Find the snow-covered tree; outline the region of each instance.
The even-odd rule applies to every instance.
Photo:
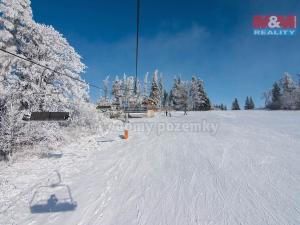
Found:
[[[127,99],[131,97],[132,95],[133,97],[134,89],[134,77],[130,76],[128,77],[125,73],[123,76],[122,89],[124,98]]]
[[[117,75],[112,85],[112,93],[114,100],[113,98],[113,103],[118,104],[116,105],[120,105],[121,104],[121,100],[123,95],[121,90],[123,85],[122,84],[122,79],[121,81]]]
[[[103,94],[100,98],[98,104],[98,106],[106,106],[110,105],[109,96],[108,97],[109,93],[109,76],[108,76],[102,81],[103,89]]]
[[[136,94],[137,98],[141,98],[142,94],[142,88],[140,80],[137,80],[136,83]]]
[[[177,110],[182,110],[188,107],[188,86],[186,82],[181,81],[181,80],[180,76],[179,78],[175,78],[174,81],[173,87],[170,94],[170,99],[173,107]]]
[[[155,102],[157,106],[160,104],[161,96],[159,85],[158,78],[158,70],[155,70],[152,81],[150,96],[151,99]]]
[[[190,90],[190,94],[192,99],[192,106],[193,110],[202,111],[210,110],[211,108],[211,104],[209,99],[204,89],[204,82],[194,76],[192,78]]]
[[[293,110],[300,109],[300,89],[299,85],[294,82],[291,75],[287,73],[285,73],[282,79],[281,79],[277,82],[275,82],[271,91],[267,92],[266,91],[265,97],[269,97],[267,101],[266,102],[266,107],[273,110],[283,109],[286,110]],[[271,101],[269,95],[270,97],[271,95]]]
[[[282,103],[281,107],[284,109],[296,109],[297,96],[296,95],[296,86],[290,74],[286,73],[285,73],[283,77],[280,81],[281,89],[282,89],[281,102]]]
[[[136,96],[135,94],[136,104],[135,102],[136,106],[137,106],[139,107],[142,103],[143,99],[142,94],[142,89],[140,80],[137,80],[136,83],[137,83],[136,86]]]
[[[106,79],[105,79],[101,82],[103,82],[103,89],[104,95],[104,99],[108,101],[109,86],[109,76],[107,76]]]
[[[163,107],[167,107],[169,104],[169,95],[167,91],[165,89],[164,91],[163,100],[162,101],[162,105]]]
[[[147,72],[144,77],[144,92],[143,90],[144,93],[143,94],[145,99],[148,95],[148,79],[149,73]]]
[[[1,0],[0,5],[0,10],[1,14],[0,18],[0,22],[2,29],[0,29],[0,46],[1,48],[14,53],[19,53],[19,47],[16,43],[21,40],[23,32],[27,29],[32,30],[33,23],[32,16],[32,11],[30,5],[30,0]],[[13,63],[16,59],[11,56],[2,56],[2,62],[6,61],[8,63]]]
[[[14,149],[22,146],[48,140],[59,133],[52,130],[58,128],[58,123],[35,123],[35,125],[30,125],[22,121],[23,115],[33,111],[67,111],[71,113],[73,121],[80,110],[75,102],[78,101],[86,101],[88,98],[88,85],[81,79],[80,74],[84,71],[85,65],[81,62],[81,58],[62,35],[50,26],[39,24],[33,21],[29,0],[2,0],[0,3],[0,22],[3,29],[0,30],[0,47],[10,52],[18,55],[50,68],[49,70],[5,53],[0,54],[1,99],[2,109],[1,122],[0,130],[4,134],[14,136],[10,142]]]
[[[162,73],[160,73],[158,84],[159,84],[160,97],[160,101],[161,105],[164,100],[164,91],[165,93],[164,86],[164,78]]]
[[[30,65],[19,59],[5,53],[1,52],[0,57],[1,97],[1,115],[0,134],[1,132],[0,150],[5,154],[11,150],[11,146],[15,144],[12,138],[14,136],[13,132],[15,128],[16,121],[22,116],[18,109],[21,105],[14,104],[24,90],[23,85],[27,89],[31,89],[31,86],[25,80],[27,74],[21,75],[20,72],[27,70]],[[25,36],[27,30],[32,31],[33,29],[32,12],[30,6],[30,1],[4,0],[0,2],[0,22],[1,26],[0,33],[0,48],[1,48],[10,52],[21,55],[21,46],[23,46],[27,36]],[[22,98],[18,103],[23,103]]]

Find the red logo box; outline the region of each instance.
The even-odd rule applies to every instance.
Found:
[[[263,16],[257,15],[253,17],[253,28],[256,29],[264,29],[268,28],[273,29],[271,28],[284,29],[295,29],[296,27],[296,16],[281,16],[283,15],[275,16],[276,15],[270,16]]]

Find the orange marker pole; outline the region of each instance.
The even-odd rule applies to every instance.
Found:
[[[129,133],[127,129],[125,129],[124,132],[124,138],[126,141],[129,137]]]

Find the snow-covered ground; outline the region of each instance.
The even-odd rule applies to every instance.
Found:
[[[154,118],[132,119],[129,125],[129,140],[120,139],[121,131],[117,126],[112,127],[112,131],[104,137],[95,135],[83,138],[62,148],[63,158],[34,158],[20,160],[8,166],[0,163],[0,225],[19,224],[32,225],[36,224],[97,225],[133,225],[137,224],[148,225],[222,225],[247,225],[300,225],[300,112],[268,112],[264,111],[218,112],[195,112],[185,116],[180,112],[173,113],[172,118],[167,118],[161,113]]]

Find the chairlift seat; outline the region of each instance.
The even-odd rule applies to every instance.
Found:
[[[124,112],[127,113],[147,113],[147,109],[145,108],[132,108],[134,109],[127,108],[129,109],[125,109]]]
[[[28,121],[64,121],[68,119],[70,117],[69,112],[32,112],[31,115],[24,115],[23,120]]]
[[[111,109],[111,106],[97,106],[98,109]]]

